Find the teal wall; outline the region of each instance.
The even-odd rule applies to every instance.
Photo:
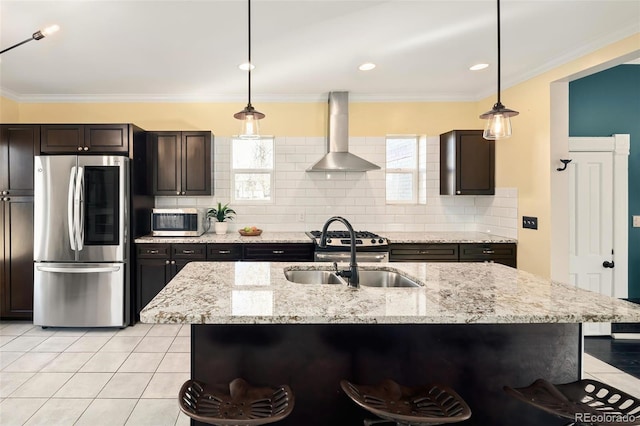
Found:
[[[629,297],[640,298],[640,228],[632,228],[632,215],[640,215],[640,65],[621,65],[569,83],[569,136],[609,136],[614,133],[630,134],[629,185]]]

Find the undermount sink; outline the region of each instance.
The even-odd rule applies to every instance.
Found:
[[[379,270],[358,270],[360,286],[377,287],[420,287],[421,285],[414,281],[393,271]],[[346,285],[346,281],[344,278],[337,276],[335,272],[327,270],[285,270],[284,273],[287,280],[295,283],[304,284],[342,284]]]

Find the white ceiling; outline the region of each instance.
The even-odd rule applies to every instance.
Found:
[[[246,100],[247,77],[237,66],[247,60],[247,2],[242,0],[102,0],[0,0],[0,49],[28,38],[33,32],[56,22],[62,29],[53,36],[26,44],[0,56],[0,94],[19,101],[121,101],[188,100],[231,101]],[[252,74],[252,101],[325,100],[327,91],[346,90],[357,100],[475,100],[496,92],[496,3],[492,0],[393,0],[389,1],[363,0],[252,0],[252,59],[256,67]],[[502,81],[503,89],[613,42],[640,31],[640,0],[502,0]],[[492,64],[486,71],[470,72],[467,67],[480,61]],[[379,65],[369,73],[357,70],[358,65],[368,60]]]

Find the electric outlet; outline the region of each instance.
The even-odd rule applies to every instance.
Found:
[[[632,226],[635,228],[640,228],[640,216],[636,215],[634,215],[633,218],[633,222]]]
[[[305,214],[303,211],[302,213],[298,213],[297,218],[298,222],[304,222],[305,220]]]
[[[538,218],[536,217],[523,216],[523,228],[532,229],[538,229]]]

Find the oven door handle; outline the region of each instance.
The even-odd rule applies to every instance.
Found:
[[[315,261],[348,261],[350,258],[350,254],[347,252],[339,252],[323,253],[315,252]],[[387,254],[382,252],[378,253],[365,252],[361,252],[356,254],[358,262],[383,262],[387,258]]]

